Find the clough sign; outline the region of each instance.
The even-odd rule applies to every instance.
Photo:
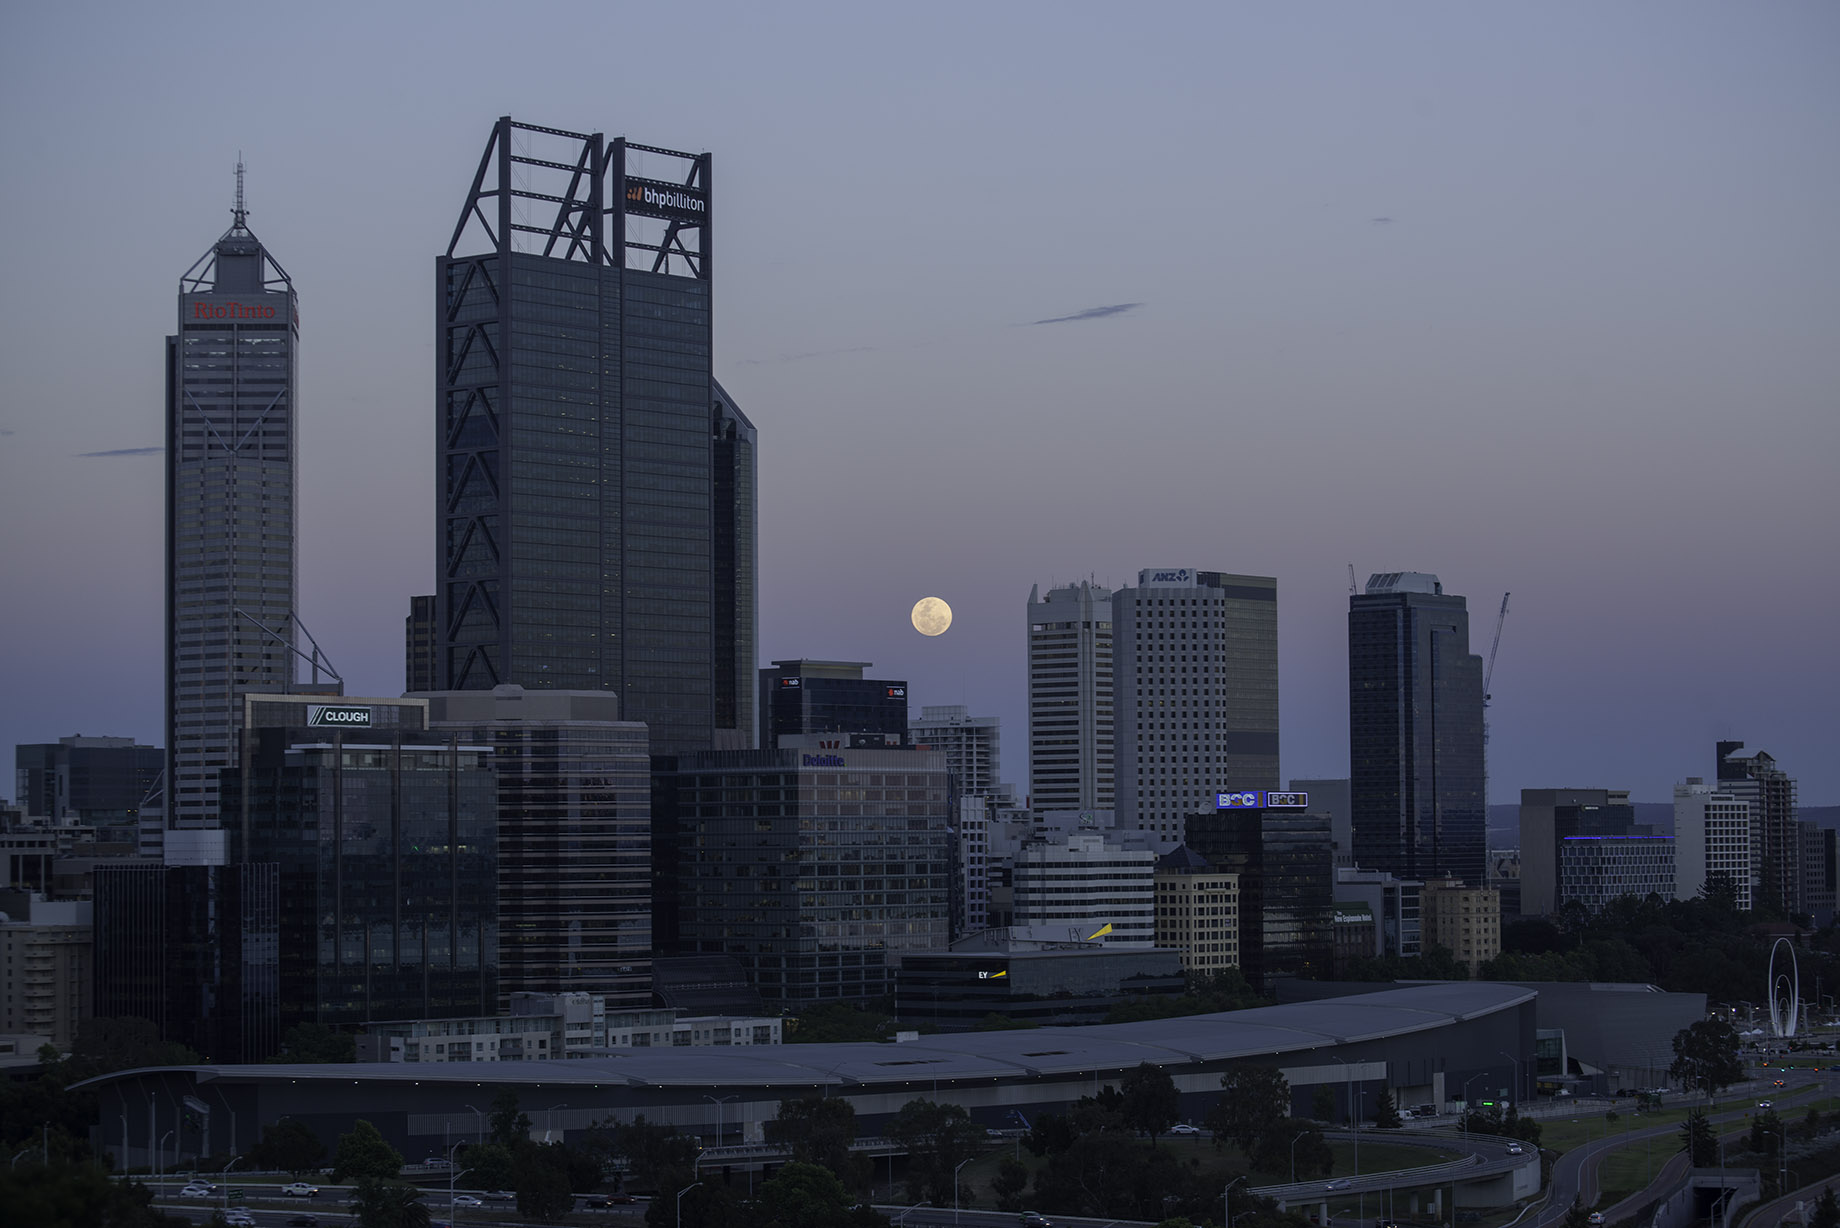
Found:
[[[625,209],[626,213],[685,221],[705,221],[709,210],[705,193],[700,189],[662,182],[628,177],[626,181]]]
[[[309,726],[369,727],[372,723],[370,707],[354,706],[309,706],[308,721]]]

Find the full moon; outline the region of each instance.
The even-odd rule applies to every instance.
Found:
[[[952,610],[944,600],[929,596],[921,599],[912,607],[911,620],[914,628],[922,634],[930,637],[942,634],[950,627],[952,620]]]

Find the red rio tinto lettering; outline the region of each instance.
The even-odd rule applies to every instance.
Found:
[[[194,302],[194,320],[205,319],[276,319],[276,312],[273,306],[258,304],[244,304],[239,302],[213,303],[200,300]]]

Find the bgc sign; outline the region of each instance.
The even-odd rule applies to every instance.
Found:
[[[1290,792],[1255,790],[1246,790],[1235,792],[1217,792],[1217,810],[1248,809],[1299,809],[1308,807],[1308,795],[1304,792]]]

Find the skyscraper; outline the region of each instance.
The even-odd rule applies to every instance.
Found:
[[[1151,832],[1160,852],[1182,842],[1184,816],[1212,808],[1217,790],[1279,788],[1279,724],[1276,579],[1169,567],[1141,571],[1138,586],[1113,593],[1116,694],[1115,739],[1117,825]]]
[[[614,691],[624,719],[647,723],[655,752],[673,753],[752,744],[755,619],[755,429],[711,374],[711,157],[517,123],[506,116],[496,123],[437,273],[438,426],[441,468],[437,610],[441,689],[486,690],[505,682],[535,689]]]
[[[1465,599],[1444,593],[1436,575],[1407,572],[1372,575],[1364,593],[1350,597],[1349,636],[1351,792],[1354,851],[1357,865],[1412,880],[1453,875],[1474,886],[1483,885],[1486,871],[1486,823],[1483,793],[1482,660],[1470,652]]]
[[[778,749],[782,736],[822,734],[884,734],[903,744],[908,740],[909,728],[906,680],[865,678],[870,663],[793,659],[776,661],[759,671],[761,749]]]
[[[1028,605],[1029,767],[1029,805],[1036,811],[1110,809],[1114,804],[1114,718],[1112,592],[1091,582],[1051,588],[1044,599],[1037,585],[1032,587]]]
[[[923,706],[920,718],[910,723],[909,730],[913,742],[917,747],[939,751],[945,755],[948,770],[954,777],[958,795],[994,799],[1000,795],[1000,723],[997,717],[973,717],[964,705]]]
[[[295,679],[297,366],[299,319],[292,281],[247,226],[239,163],[233,225],[180,279],[177,332],[166,340],[166,826],[214,826],[218,816],[218,771],[236,763],[236,733],[246,692],[291,690]]]
[[[1742,741],[1718,741],[1717,789],[1748,803],[1752,830],[1752,877],[1755,884],[1757,906],[1784,911],[1808,911],[1802,888],[1800,839],[1798,829],[1797,782],[1776,765],[1774,758],[1764,751],[1741,756]]]

